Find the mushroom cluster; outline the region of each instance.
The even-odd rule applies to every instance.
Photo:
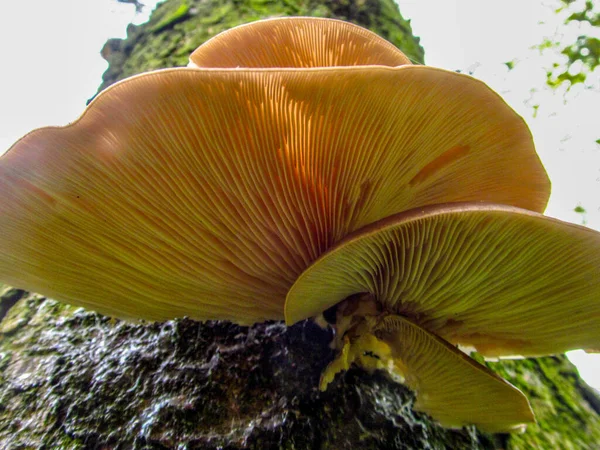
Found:
[[[354,362],[368,369],[384,369],[417,392],[416,406],[446,426],[473,424],[490,431],[509,431],[534,420],[528,401],[520,391],[457,349],[457,345],[473,348],[486,357],[545,355],[575,348],[600,348],[600,233],[542,216],[551,187],[524,121],[493,91],[475,78],[435,68],[414,65],[393,45],[357,25],[329,19],[282,18],[256,22],[226,31],[202,45],[191,55],[189,67],[154,71],[123,80],[99,94],[78,120],[65,127],[37,129],[20,139],[0,160],[0,279],[4,282],[120,318],[162,320],[185,316],[200,320],[219,319],[248,324],[276,318],[290,324],[326,312],[333,323],[339,355],[323,373],[321,388]]]

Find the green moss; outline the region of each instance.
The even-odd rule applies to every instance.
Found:
[[[19,300],[26,295],[26,292],[22,290],[13,288],[2,284],[0,284],[0,321],[6,316],[10,308]]]
[[[494,371],[523,391],[529,399],[536,416],[537,423],[529,426],[524,434],[511,434],[507,449],[520,450],[535,448],[559,448],[568,450],[595,449],[600,441],[600,417],[589,400],[596,395],[579,377],[576,368],[563,356],[521,360],[505,361],[486,364]]]
[[[187,0],[182,0],[180,4],[176,7],[177,3],[170,3],[166,4],[171,8],[175,8],[171,11],[169,11],[162,16],[158,22],[150,27],[150,30],[155,33],[166,29],[171,27],[175,24],[185,19],[190,11],[190,7]]]

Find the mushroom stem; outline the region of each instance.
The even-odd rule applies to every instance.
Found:
[[[343,344],[341,349],[336,357],[327,367],[321,376],[320,383],[320,390],[325,391],[327,387],[334,379],[338,373],[348,370],[353,363],[370,372],[378,369],[386,371],[391,375],[397,375],[395,381],[402,383],[404,379],[392,356],[392,351],[388,345],[370,332],[365,332],[351,337],[346,334],[343,338]]]
[[[369,293],[359,293],[350,296],[335,306],[336,316],[334,327],[335,331],[335,337],[332,345],[334,349],[338,349],[338,353],[334,360],[329,364],[322,374],[320,382],[320,388],[323,392],[339,373],[348,370],[353,363],[371,372],[377,369],[387,370],[389,374],[394,374],[391,350],[388,345],[373,335],[379,317],[383,314],[382,307],[373,294]],[[404,381],[401,376],[399,382]]]

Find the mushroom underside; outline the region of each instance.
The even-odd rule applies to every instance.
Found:
[[[374,221],[406,209],[446,201],[487,200],[541,209],[547,200],[547,178],[534,151],[527,128],[494,92],[478,81],[449,72],[420,66],[384,67],[362,66],[338,68],[273,70],[210,70],[174,69],[145,74],[120,82],[98,95],[81,118],[68,127],[39,129],[22,138],[0,160],[0,230],[0,273],[4,282],[113,316],[162,320],[185,316],[201,320],[228,319],[243,324],[282,318],[286,293],[298,275],[325,250],[351,232]],[[515,164],[528,170],[512,171]],[[439,109],[439,98],[448,104]]]
[[[548,355],[578,348],[599,348],[600,290],[600,233],[517,208],[483,203],[463,203],[431,206],[397,214],[370,225],[348,236],[312,264],[298,279],[287,294],[286,319],[289,324],[327,311],[327,317],[335,316],[337,357],[323,374],[322,387],[326,386],[337,373],[356,363],[368,369],[384,369],[413,389],[417,396],[416,408],[426,412],[446,426],[473,424],[489,431],[510,431],[534,419],[526,398],[516,389],[458,350],[453,344],[474,348],[485,357]]]
[[[443,426],[456,428],[468,425],[474,425],[483,430],[494,433],[522,430],[526,424],[535,422],[534,415],[526,397],[516,388],[442,339],[425,330],[404,317],[386,313],[374,315],[357,315],[354,310],[349,328],[337,327],[339,355],[331,362],[322,375],[321,390],[325,389],[338,373],[349,368],[354,363],[370,371],[377,369],[384,370],[395,380],[408,386],[416,395],[415,409],[429,414]],[[341,322],[347,322],[344,311],[337,313]]]

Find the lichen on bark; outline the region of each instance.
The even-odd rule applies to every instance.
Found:
[[[471,428],[444,430],[424,415],[412,410],[413,393],[379,373],[371,375],[355,368],[338,377],[324,394],[317,390],[320,373],[333,356],[328,344],[332,334],[309,321],[288,328],[276,321],[243,328],[226,322],[199,323],[185,319],[153,324],[122,322],[6,286],[0,289],[0,448],[28,448],[245,449],[382,448],[397,449],[446,448],[461,449],[594,448],[600,440],[599,400],[564,356],[493,363],[488,365],[528,394],[539,421],[523,434],[490,436]],[[129,27],[126,40],[109,40],[102,52],[111,65],[105,74],[103,87],[127,76],[157,68],[186,65],[189,53],[206,39],[227,28],[256,19],[285,15],[308,15],[346,19],[372,29],[402,49],[415,61],[423,61],[423,50],[393,0],[169,0],[158,7],[146,25]]]

